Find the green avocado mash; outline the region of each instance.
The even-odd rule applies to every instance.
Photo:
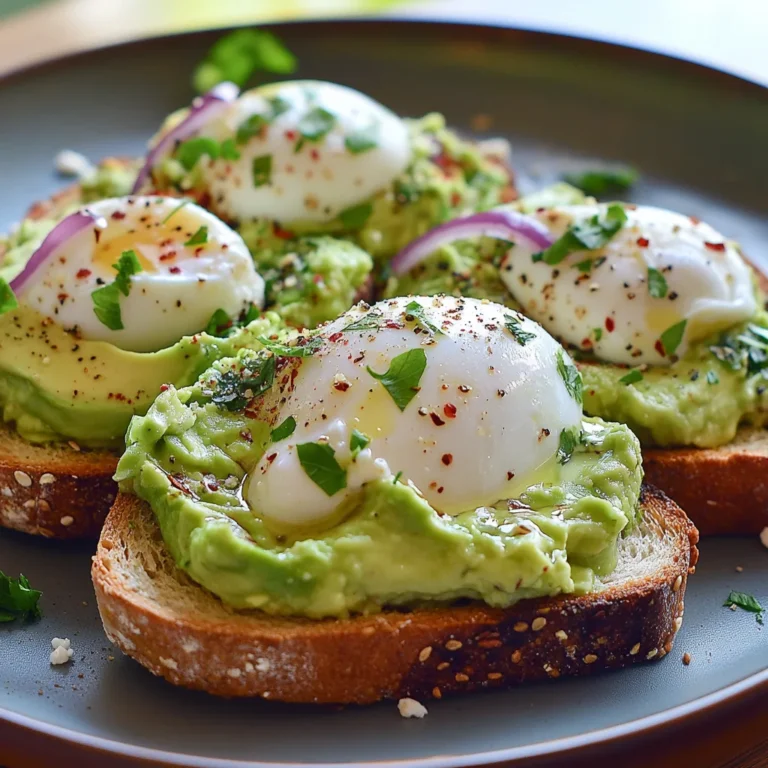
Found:
[[[625,426],[585,418],[576,450],[564,465],[553,461],[544,471],[545,480],[529,487],[513,501],[501,500],[493,507],[470,510],[453,517],[441,516],[409,486],[388,478],[366,484],[362,497],[346,517],[300,533],[276,532],[242,500],[241,485],[270,442],[269,427],[238,410],[228,410],[217,397],[225,377],[247,366],[258,352],[243,349],[235,360],[220,360],[194,386],[162,393],[145,416],[133,419],[127,435],[127,449],[115,474],[122,487],[148,501],[155,512],[165,541],[176,561],[191,577],[235,607],[316,618],[377,611],[386,605],[471,598],[503,607],[523,598],[593,590],[615,566],[617,540],[635,521],[642,475],[639,442]]]

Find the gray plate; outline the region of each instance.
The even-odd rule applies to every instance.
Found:
[[[401,720],[393,704],[339,710],[215,700],[171,687],[112,650],[102,635],[88,576],[90,547],[58,544],[0,532],[0,568],[9,573],[25,572],[44,592],[44,619],[30,626],[0,626],[0,743],[19,743],[22,727],[34,729],[24,740],[23,753],[30,759],[56,745],[58,759],[71,758],[77,745],[186,765],[233,765],[227,761],[306,763],[396,761],[423,766],[469,765],[551,754],[636,733],[725,702],[768,681],[768,634],[751,615],[721,607],[731,588],[753,593],[768,606],[768,555],[756,538],[705,540],[699,570],[690,583],[685,622],[673,653],[657,664],[591,679],[570,680],[431,703],[425,721]],[[564,169],[588,166],[590,158],[629,161],[645,174],[634,198],[701,216],[742,242],[753,258],[764,258],[768,227],[764,213],[768,205],[768,97],[757,86],[657,55],[561,37],[486,28],[408,23],[344,23],[287,25],[281,32],[301,58],[301,76],[340,81],[366,91],[405,115],[441,110],[455,126],[468,129],[473,114],[493,115],[494,131],[512,138],[524,187],[542,184]],[[62,148],[78,149],[91,157],[138,152],[166,113],[189,100],[188,77],[194,63],[212,40],[211,35],[191,35],[125,46],[56,63],[0,83],[0,229],[19,218],[30,201],[47,195],[60,185],[51,172],[52,157]],[[69,636],[75,649],[75,662],[65,667],[49,667],[50,638]],[[80,749],[79,764],[106,764],[104,755]],[[680,662],[685,651],[694,657],[688,668]]]

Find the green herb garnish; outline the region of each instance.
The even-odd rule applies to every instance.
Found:
[[[397,472],[393,479],[393,485],[396,485],[399,481],[403,474],[403,470]]]
[[[91,293],[94,307],[94,312],[99,320],[107,327],[112,330],[123,330],[123,326],[120,305],[120,295],[128,296],[131,289],[131,277],[143,270],[134,250],[129,250],[122,253],[117,263],[112,265],[118,273],[113,283],[100,287]]]
[[[190,238],[190,239],[183,244],[186,246],[192,246],[206,244],[208,241],[208,226],[202,225]]]
[[[570,460],[577,446],[581,443],[582,435],[581,429],[574,427],[567,429],[563,429],[560,434],[559,441],[559,445],[557,454],[559,464],[565,464]]]
[[[42,593],[37,590],[32,589],[27,578],[21,573],[17,579],[7,576],[0,570],[0,623],[10,622],[16,620],[26,621],[39,618],[41,613],[38,603]]]
[[[581,404],[583,400],[583,384],[581,374],[573,363],[563,350],[558,350],[557,357],[557,369],[565,385],[566,389],[569,394],[577,403]]]
[[[347,486],[347,471],[339,465],[335,457],[335,451],[330,445],[323,443],[304,443],[297,445],[297,451],[300,463],[309,478],[325,492],[328,496],[332,496]]]
[[[378,146],[379,132],[379,124],[375,123],[363,129],[356,130],[348,135],[345,139],[345,146],[347,150],[353,154],[360,154],[375,148]]]
[[[251,138],[260,134],[266,125],[270,122],[268,118],[260,114],[256,113],[251,115],[241,123],[237,130],[235,138],[237,144],[240,145],[246,144]]]
[[[647,271],[648,290],[651,297],[656,298],[663,298],[667,296],[668,290],[668,284],[662,272],[650,266]]]
[[[205,137],[197,137],[181,142],[176,148],[174,152],[174,156],[188,172],[194,167],[203,156],[207,156],[214,160],[219,158],[222,153],[222,144],[214,139]]]
[[[301,137],[295,146],[294,152],[299,152],[306,141],[316,142],[320,140],[332,130],[336,123],[336,118],[334,114],[322,107],[314,107],[302,117],[298,124],[298,129]]]
[[[221,336],[223,332],[229,330],[233,325],[233,321],[226,311],[220,308],[219,307],[213,314],[205,328],[205,332],[213,336]]]
[[[358,230],[363,227],[373,212],[373,206],[369,201],[346,209],[340,212],[339,217],[344,228],[350,230]]]
[[[544,251],[534,254],[532,258],[534,262],[543,261],[550,265],[557,265],[572,253],[584,250],[596,250],[607,244],[610,240],[622,227],[627,219],[626,212],[620,204],[610,204],[603,216],[596,214],[587,221],[572,225],[563,236]]]
[[[594,263],[594,259],[587,259],[573,265],[577,270],[583,273],[588,273],[592,270]]]
[[[380,375],[367,366],[368,373],[382,384],[389,393],[399,409],[403,411],[416,395],[421,377],[426,367],[426,354],[422,348],[410,350],[393,358],[388,370]]]
[[[270,183],[272,171],[272,155],[263,155],[253,158],[252,164],[252,179],[254,187],[259,187]]]
[[[306,340],[303,345],[293,344],[287,344],[275,341],[264,336],[258,336],[258,341],[275,355],[281,357],[296,357],[305,358],[313,355],[323,347],[323,341],[321,338],[316,336]]]
[[[725,607],[736,606],[746,611],[756,614],[756,619],[759,624],[763,624],[763,615],[764,609],[754,596],[749,594],[735,591],[731,591],[723,606]]]
[[[599,327],[597,327],[593,329],[593,334],[596,342],[599,342],[602,338],[603,333],[603,329]]]
[[[350,441],[350,449],[353,455],[357,455],[362,450],[366,448],[370,443],[370,438],[366,435],[356,429],[353,429]]]
[[[234,370],[228,370],[219,375],[211,400],[216,405],[232,412],[244,409],[250,400],[263,394],[271,388],[274,382],[276,367],[276,357],[270,354],[254,358],[248,361],[248,366],[240,373]]]
[[[441,335],[442,331],[427,319],[424,309],[418,301],[415,300],[408,303],[405,308],[405,320],[408,322],[416,321],[424,329],[435,335]]]
[[[706,379],[709,385],[715,385],[719,383],[719,378],[716,372],[711,369],[707,374]]]
[[[666,354],[670,356],[674,354],[682,342],[688,320],[683,320],[666,329],[661,335],[660,339]]]
[[[182,202],[173,209],[162,221],[163,224],[167,223],[172,217],[187,205],[194,202],[188,198],[185,198]]]
[[[643,380],[644,377],[642,372],[638,369],[632,369],[625,375],[619,379],[619,382],[628,386],[628,385],[637,383]]]
[[[536,334],[531,332],[525,331],[521,328],[521,320],[509,314],[505,314],[504,319],[506,328],[517,342],[522,346],[525,346],[527,342],[536,338]]]
[[[595,197],[627,191],[639,178],[638,172],[632,168],[624,168],[620,169],[613,169],[595,170],[578,173],[565,174],[563,177],[566,182],[582,190],[585,194]]]
[[[270,432],[271,442],[277,442],[291,436],[294,432],[296,428],[296,421],[293,416],[289,416],[279,425]]]
[[[382,317],[380,313],[372,311],[364,315],[343,328],[341,332],[364,331],[373,330],[377,331],[380,330],[381,326]]]
[[[18,301],[9,283],[4,279],[0,277],[0,315],[4,314],[17,308],[18,306]]]

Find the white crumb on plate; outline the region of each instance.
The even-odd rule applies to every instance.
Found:
[[[57,172],[64,176],[74,177],[80,179],[92,175],[95,169],[92,163],[82,154],[72,150],[65,149],[59,152],[54,159],[54,165]]]
[[[55,665],[65,664],[71,660],[74,652],[71,646],[71,641],[67,638],[63,638],[54,637],[51,641],[51,645],[53,649],[50,655],[50,664]]]
[[[761,531],[760,536],[760,540],[764,547],[768,548],[768,526]]]
[[[405,718],[424,718],[428,712],[425,706],[419,702],[411,698],[403,698],[399,700],[397,704],[400,715]]]

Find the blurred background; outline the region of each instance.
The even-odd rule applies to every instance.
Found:
[[[543,29],[626,43],[699,61],[768,84],[768,47],[764,44],[768,25],[768,0],[563,0],[532,2],[528,0],[0,0],[0,75],[44,60],[76,51],[157,34],[303,18],[383,15],[416,18],[500,23],[531,29]]]

